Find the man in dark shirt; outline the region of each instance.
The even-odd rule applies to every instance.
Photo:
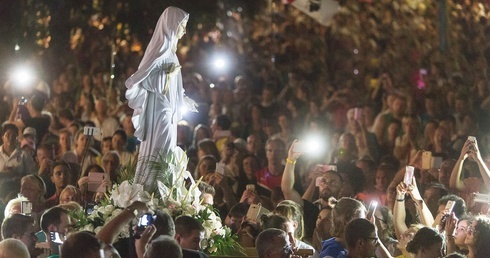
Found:
[[[320,199],[313,203],[312,200],[304,199],[293,187],[295,182],[294,171],[295,164],[297,160],[303,153],[294,151],[295,145],[301,142],[295,141],[291,146],[288,153],[288,156],[282,177],[281,185],[281,189],[286,200],[290,200],[294,201],[303,207],[304,212],[305,230],[305,235],[306,239],[311,239],[317,218],[321,208],[328,207],[328,199],[331,197],[339,198],[343,186],[343,182],[342,178],[338,172],[334,170],[329,170],[322,173],[320,179],[312,181],[305,193],[313,192],[318,185],[320,195]]]

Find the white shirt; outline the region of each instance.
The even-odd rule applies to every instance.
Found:
[[[29,174],[33,173],[37,173],[36,164],[32,157],[24,151],[17,146],[10,156],[4,151],[3,144],[0,148],[0,172],[9,172],[14,170],[15,172]]]

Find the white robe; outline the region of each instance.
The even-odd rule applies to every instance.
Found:
[[[174,149],[177,144],[177,123],[182,117],[182,108],[184,104],[184,93],[181,72],[169,76],[168,92],[164,92],[168,72],[172,63],[179,65],[179,61],[176,54],[172,49],[177,43],[176,31],[181,22],[188,19],[188,14],[182,10],[174,7],[169,7],[162,14],[157,24],[152,38],[146,50],[137,72],[130,77],[126,82],[127,91],[126,96],[129,106],[134,109],[132,121],[136,130],[135,135],[140,141],[139,155],[135,178],[135,183],[143,184],[147,190],[155,188],[155,174],[149,169],[147,161],[159,155],[166,155]]]

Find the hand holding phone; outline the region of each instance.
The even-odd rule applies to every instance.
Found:
[[[412,185],[412,183],[414,172],[414,167],[412,166],[406,166],[406,169],[404,177],[404,181],[403,181],[407,187],[411,185]]]
[[[89,172],[88,177],[88,191],[93,192],[104,192],[106,191],[105,187],[103,190],[101,187],[102,184],[106,174],[105,173],[95,172]]]
[[[441,219],[441,228],[442,230],[445,226],[446,221],[448,217],[449,217],[452,212],[455,205],[455,201],[449,200],[446,205],[443,212],[443,215]]]
[[[249,190],[255,192],[255,185],[253,184],[247,184],[246,186],[246,190]]]
[[[371,201],[368,209],[367,218],[368,220],[372,220],[370,219],[374,216],[377,206],[378,206],[378,202],[374,200],[372,201]]]
[[[139,219],[138,224],[136,228],[136,231],[134,237],[137,239],[139,239],[144,230],[149,226],[153,224],[156,219],[156,215],[150,213],[147,213],[143,214]]]

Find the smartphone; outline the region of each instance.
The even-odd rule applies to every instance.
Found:
[[[362,108],[355,108],[354,111],[354,118],[355,120],[359,120],[362,114]]]
[[[433,156],[431,159],[431,167],[434,168],[440,168],[441,165],[443,161],[442,157]]]
[[[247,184],[246,187],[247,190],[250,190],[255,192],[255,185],[253,184]]]
[[[367,218],[368,220],[372,218],[373,215],[374,217],[374,214],[378,205],[378,202],[373,200],[374,201],[371,201],[368,209]]]
[[[89,172],[88,177],[88,191],[93,192],[104,192],[107,190],[105,189],[101,189],[101,187],[102,183],[105,178],[105,173],[95,172]]]
[[[316,166],[320,167],[319,168],[321,172],[333,171],[337,171],[337,166],[335,165],[324,164],[320,164]]]
[[[267,214],[271,212],[269,210],[265,208],[259,203],[260,204],[251,204],[247,212],[246,217],[246,218],[257,222],[261,216],[263,214]]]
[[[22,201],[21,204],[21,214],[29,216],[30,214],[31,216],[32,210],[32,203],[28,201]]]
[[[49,234],[51,242],[62,245],[65,239],[64,235],[57,232],[49,232]]]
[[[474,148],[473,144],[474,145],[476,144],[476,137],[474,136],[468,136],[467,140],[471,142],[472,144],[471,146],[470,144],[470,150],[473,150]]]
[[[144,230],[149,226],[153,224],[156,218],[156,215],[149,213],[147,213],[145,214],[139,218],[137,227],[136,228],[136,232],[134,237],[137,239],[139,239]]]
[[[404,181],[403,181],[407,186],[412,185],[412,183],[414,172],[414,167],[412,166],[406,166],[406,169],[404,177]]]
[[[443,212],[445,213],[441,219],[442,228],[443,227],[444,227],[447,217],[449,217],[452,212],[453,209],[455,204],[455,201],[449,200],[446,205]]]
[[[294,146],[293,151],[295,152],[299,152],[303,153],[308,151],[307,147],[305,143],[298,143],[298,142],[294,144]]]
[[[216,163],[216,173],[217,173],[224,176],[225,174],[225,163],[221,162],[217,162],[219,163]]]
[[[422,154],[422,169],[427,170],[431,168],[432,168],[432,155],[431,151],[424,151]]]
[[[94,202],[88,202],[85,206],[85,211],[86,215],[89,215],[93,213],[91,212],[93,212],[96,205],[96,203]]]
[[[490,204],[490,194],[474,193],[474,202],[479,203],[481,203]]]

